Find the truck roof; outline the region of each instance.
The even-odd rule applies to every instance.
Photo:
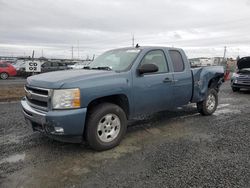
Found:
[[[164,49],[164,48],[168,50],[181,50],[183,49],[173,47],[159,46],[141,46],[137,47],[131,47],[117,48],[120,49],[139,49],[143,50],[148,49]]]

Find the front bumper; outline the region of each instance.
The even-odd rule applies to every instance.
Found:
[[[246,89],[250,89],[250,84],[248,83],[244,83],[237,80],[238,81],[235,80],[231,80],[231,87],[238,88]]]
[[[22,109],[24,116],[27,121],[32,127],[34,131],[38,131],[43,133],[48,136],[56,140],[74,143],[78,143],[82,142],[86,116],[87,108],[83,108],[71,110],[55,110],[47,112],[41,111],[35,109],[30,106],[24,97],[21,101]]]

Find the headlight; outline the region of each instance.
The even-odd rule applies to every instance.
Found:
[[[76,89],[64,89],[54,90],[53,92],[52,101],[52,105],[53,109],[65,109],[80,108],[80,91],[77,87]]]

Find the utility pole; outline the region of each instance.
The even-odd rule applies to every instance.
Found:
[[[227,48],[225,45],[224,50],[223,60],[225,60],[226,56]]]
[[[74,47],[72,45],[71,50],[71,59],[73,59],[73,54],[74,56],[73,52],[74,54],[73,50],[74,52]]]
[[[34,59],[34,55],[35,51],[33,49],[32,54],[32,61]]]
[[[134,38],[134,33],[132,36],[132,47],[134,47],[134,43],[135,39]]]
[[[78,53],[78,60],[79,58],[79,40],[77,40]]]
[[[42,50],[42,58],[43,56],[43,48]]]
[[[224,53],[223,58],[222,65],[226,67],[227,65],[226,54],[227,50],[227,46],[225,46],[224,49]]]

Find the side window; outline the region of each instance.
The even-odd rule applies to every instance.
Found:
[[[184,64],[183,59],[179,51],[174,50],[170,50],[169,53],[173,64],[174,72],[183,72],[185,68]]]
[[[141,65],[146,64],[155,64],[158,68],[159,69],[157,73],[161,73],[168,72],[168,69],[166,59],[163,51],[159,50],[155,50],[151,51],[145,55],[141,63]]]
[[[0,64],[0,67],[5,68],[9,66],[6,64]]]
[[[59,65],[59,63],[55,62],[53,62],[52,65],[52,67],[58,67]]]
[[[50,67],[51,66],[49,62],[47,62],[43,64],[42,67]]]

